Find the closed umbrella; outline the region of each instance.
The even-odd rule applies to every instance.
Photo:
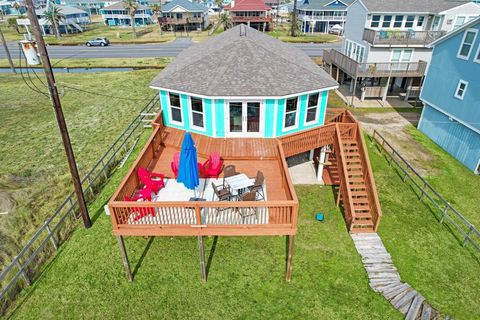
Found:
[[[182,182],[187,189],[194,190],[199,184],[199,174],[197,158],[197,153],[193,139],[190,133],[186,132],[183,139],[180,157],[178,173],[177,182]]]

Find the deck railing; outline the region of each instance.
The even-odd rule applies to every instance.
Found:
[[[427,203],[438,210],[433,211],[438,219],[440,224],[449,223],[448,229],[456,236],[460,235],[459,240],[464,247],[469,243],[473,246],[476,251],[480,252],[480,233],[477,228],[456,209],[435,189],[413,168],[407,160],[400,155],[400,154],[381,134],[374,130],[372,139],[379,145],[380,149],[388,155],[390,164],[395,164],[404,182],[410,181],[413,188],[418,194],[419,200],[427,199]],[[457,235],[454,231],[458,232]]]
[[[187,17],[179,19],[175,18],[160,18],[160,22],[163,24],[179,24],[198,23],[202,23],[204,22],[204,18],[202,17]]]
[[[427,62],[423,61],[413,62],[390,62],[368,63],[360,63],[344,54],[334,49],[329,50],[324,50],[324,61],[330,65],[335,65],[351,76],[356,77],[377,77],[400,76],[422,77],[425,74],[427,66]]]
[[[403,30],[376,30],[365,28],[363,34],[363,40],[373,45],[388,45],[419,46],[425,46],[446,34],[446,31],[425,31]]]

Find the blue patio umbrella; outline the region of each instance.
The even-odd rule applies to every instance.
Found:
[[[182,182],[187,189],[194,190],[199,184],[199,175],[197,159],[197,153],[193,139],[190,133],[186,132],[183,139],[181,151],[180,156],[178,173],[177,182]]]

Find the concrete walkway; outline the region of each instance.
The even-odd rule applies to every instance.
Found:
[[[389,254],[383,244],[380,237],[375,233],[358,233],[356,234],[351,234],[353,241],[358,252],[361,256],[364,267],[368,275],[370,287],[376,292],[380,293],[398,310],[405,315],[405,319],[411,320],[418,319],[425,320],[438,319],[439,313],[429,305],[424,297],[407,283],[402,282],[399,274]],[[450,319],[448,316],[444,319]]]

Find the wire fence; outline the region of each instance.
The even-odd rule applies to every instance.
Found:
[[[419,200],[427,199],[427,203],[432,204],[438,210],[434,210],[438,219],[440,224],[448,223],[454,228],[449,230],[456,230],[459,234],[453,234],[457,237],[464,247],[469,243],[480,253],[480,232],[461,214],[430,185],[399,153],[381,134],[374,130],[373,135],[373,141],[377,143],[384,152],[389,156],[388,160],[390,165],[395,164],[399,170],[398,172],[405,183],[411,182],[418,192]]]
[[[0,314],[1,316],[23,287],[31,285],[40,270],[42,265],[59,247],[68,236],[79,218],[79,214],[76,197],[73,190],[55,211],[35,233],[8,266],[0,273]],[[158,106],[159,98],[158,94],[148,102],[108,149],[99,159],[88,173],[82,178],[82,184],[87,204],[92,203],[105,183],[119,163],[123,163],[124,158],[130,154],[131,150],[136,144],[147,122],[146,117],[150,117]]]

